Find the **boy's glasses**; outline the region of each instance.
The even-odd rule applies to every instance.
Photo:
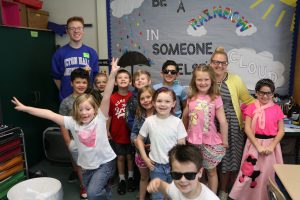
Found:
[[[265,95],[269,97],[273,95],[273,92],[270,91],[270,92],[257,91],[257,94],[260,96],[265,96]]]
[[[177,73],[177,71],[175,70],[170,70],[164,69],[162,70],[163,74],[169,74],[170,73],[172,75],[176,75]]]
[[[212,64],[217,66],[221,65],[222,66],[227,66],[229,63],[226,61],[222,61],[212,60]]]
[[[68,27],[68,30],[73,31],[82,31],[83,29],[83,27]]]
[[[188,172],[184,173],[176,172],[170,172],[171,176],[174,180],[180,180],[182,177],[183,176],[186,178],[184,179],[190,180],[194,180],[197,174],[197,172]]]

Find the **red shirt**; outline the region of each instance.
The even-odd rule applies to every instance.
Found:
[[[132,96],[132,92],[128,92],[126,96],[124,96],[120,95],[117,91],[111,95],[110,100],[110,104],[109,115],[111,118],[110,133],[113,141],[119,144],[130,144],[130,136],[125,119],[125,108],[129,98]]]

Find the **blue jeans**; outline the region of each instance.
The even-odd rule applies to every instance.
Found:
[[[116,168],[116,161],[115,159],[99,166],[99,168],[91,170],[83,169],[83,183],[87,191],[87,195],[89,200],[106,200],[111,199],[111,187],[108,183],[109,179],[112,178],[115,172]]]
[[[168,183],[170,183],[172,182],[172,178],[170,174],[170,165],[168,164],[160,164],[156,163],[153,171],[150,171],[150,176],[152,181],[155,178],[159,178],[164,181]],[[152,194],[152,200],[163,200],[164,198],[164,194],[157,192],[153,193]]]

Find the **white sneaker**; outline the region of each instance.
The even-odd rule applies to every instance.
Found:
[[[227,200],[228,198],[228,193],[224,192],[225,191],[220,191],[218,196],[220,199],[221,200]]]

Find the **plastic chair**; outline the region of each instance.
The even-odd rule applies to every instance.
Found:
[[[268,192],[268,196],[269,200],[286,200],[285,196],[283,194],[277,186],[272,180],[270,176],[269,179],[269,180],[267,188]]]

